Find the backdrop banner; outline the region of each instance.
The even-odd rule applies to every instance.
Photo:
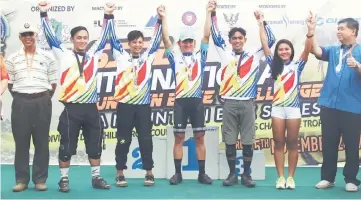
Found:
[[[307,31],[305,21],[310,9],[318,15],[316,36],[320,45],[337,44],[337,23],[341,18],[352,17],[360,21],[361,15],[357,6],[352,6],[354,1],[350,0],[305,0],[300,4],[284,0],[218,0],[217,13],[219,28],[224,34],[224,38],[228,42],[228,32],[231,27],[238,26],[245,28],[247,32],[247,40],[245,49],[261,46],[257,22],[252,13],[258,9],[264,11],[265,19],[273,30],[277,40],[285,38],[291,40],[295,48],[295,59],[300,55],[303,49]],[[145,36],[145,48],[148,44],[157,18],[156,8],[161,4],[165,5],[167,10],[170,33],[172,40],[178,40],[180,31],[185,28],[190,28],[196,32],[198,49],[202,37],[206,11],[207,0],[182,0],[182,4],[164,0],[124,0],[116,2],[115,18],[116,33],[124,46],[128,51],[127,33],[132,30],[141,30]],[[322,163],[320,108],[317,102],[323,83],[324,76],[327,69],[327,64],[310,55],[301,77],[300,92],[302,99],[301,109],[302,119],[299,137],[299,165],[317,165]],[[154,157],[163,156],[170,151],[165,142],[167,135],[167,127],[173,125],[174,86],[174,79],[162,44],[156,54],[153,66],[153,77],[151,85],[151,101],[153,126],[152,131],[155,143],[164,148],[154,148]],[[90,46],[96,41],[100,35],[103,18],[103,1],[93,0],[84,1],[80,0],[53,0],[48,15],[57,37],[68,48],[72,48],[70,37],[70,30],[77,25],[87,26],[90,34]],[[0,7],[4,22],[0,28],[1,38],[1,57],[6,57],[22,48],[17,31],[27,23],[38,25],[39,31],[37,45],[41,48],[50,51],[40,25],[40,15],[36,0],[0,0]],[[98,85],[99,97],[98,106],[105,129],[105,133],[107,148],[103,153],[102,164],[115,165],[116,123],[116,103],[113,99],[116,64],[108,43],[99,61]],[[260,72],[260,78],[258,84],[258,94],[255,100],[256,124],[256,137],[254,145],[255,149],[261,150],[264,155],[266,165],[274,165],[274,141],[272,137],[271,120],[272,81],[270,77],[270,69],[264,59],[259,62]],[[218,142],[206,141],[207,147],[207,152],[212,152],[211,148],[224,150],[224,145],[221,138],[222,122],[222,102],[218,94],[220,80],[217,73],[221,66],[212,40],[211,39],[204,77],[204,88],[205,119],[207,127],[217,127]],[[1,122],[1,164],[13,164],[15,145],[11,128],[11,109],[12,97],[7,90],[2,97],[4,118]],[[50,136],[49,138],[51,163],[56,165],[60,138],[57,129],[59,118],[64,106],[58,101],[59,89],[52,98],[53,106]],[[78,146],[77,155],[73,157],[72,164],[88,164],[83,138],[81,134]],[[344,144],[340,141],[338,162],[343,163],[345,159]],[[138,148],[135,129],[133,133],[134,140],[130,154]],[[155,169],[159,167],[159,176],[165,176],[165,166],[156,165]],[[139,159],[129,159],[128,166],[137,166]],[[29,154],[35,153],[32,146]],[[238,143],[237,148],[242,149]],[[205,139],[210,140],[210,136]]]

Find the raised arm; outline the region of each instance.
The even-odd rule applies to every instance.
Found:
[[[224,65],[228,64],[229,58],[228,56],[226,47],[227,47],[226,43],[221,33],[218,28],[217,18],[215,9],[211,14],[211,35],[217,52],[220,57],[222,66],[221,67],[226,66]]]
[[[110,21],[114,19],[113,11],[115,10],[115,5],[111,3],[106,3],[104,7],[104,17],[103,21],[102,28],[99,40],[97,40],[93,46],[87,51],[87,53],[90,57],[95,56],[97,56],[102,53],[103,48],[104,49],[107,42],[110,30]]]
[[[206,11],[206,18],[204,28],[204,33],[203,37],[201,41],[204,44],[208,44],[209,42],[210,35],[211,31],[211,14],[214,10],[215,12],[216,4],[214,0],[209,0]]]
[[[166,11],[164,6],[160,6],[160,9],[158,11],[159,16],[162,21],[162,37],[164,45],[166,50],[169,50],[173,45],[171,41],[169,36],[167,20],[166,15]]]
[[[41,25],[43,29],[43,32],[50,48],[51,48],[57,58],[60,58],[62,55],[66,50],[66,49],[61,42],[56,36],[51,24],[49,20],[47,12],[50,7],[50,4],[46,1],[40,1],[38,5],[39,7],[41,19]]]
[[[310,10],[310,14],[312,21],[307,21],[308,30],[307,37],[311,38],[312,40],[312,44],[310,53],[312,53],[317,58],[326,61],[328,61],[328,56],[326,56],[326,53],[329,54],[326,52],[325,51],[324,54],[322,49],[318,44],[315,35],[315,29],[316,25],[317,15],[314,15]]]
[[[265,27],[264,17],[262,13],[258,11],[254,12],[255,17],[256,17],[259,28],[260,33],[260,37],[261,43],[264,53],[264,54],[266,57],[267,63],[268,61],[268,57],[271,56],[272,52],[271,54],[270,46],[273,44],[270,45],[270,40],[272,40],[272,38],[268,38]]]
[[[307,62],[309,54],[313,48],[314,37],[313,34],[312,29],[313,31],[313,25],[315,24],[316,20],[315,16],[310,12],[310,13],[307,19],[306,20],[307,25],[308,29],[308,31],[306,37],[305,46],[303,51],[300,57],[300,60]]]
[[[154,59],[154,55],[155,53],[158,49],[160,45],[161,41],[162,28],[162,24],[161,15],[159,14],[164,7],[161,6],[157,8],[158,15],[158,19],[155,25],[153,35],[150,41],[147,49],[144,54],[144,57],[152,57],[151,61],[152,60]]]
[[[119,40],[115,32],[114,17],[113,15],[113,18],[109,20],[108,24],[109,28],[109,31],[110,43],[112,47],[114,59],[115,58],[116,60],[119,55],[123,55],[125,51],[121,43],[120,38]]]

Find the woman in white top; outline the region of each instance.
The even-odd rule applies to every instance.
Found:
[[[275,143],[274,152],[274,158],[279,178],[277,179],[276,188],[281,189],[294,189],[295,187],[294,175],[298,159],[298,137],[301,120],[300,104],[301,98],[299,93],[300,77],[301,73],[307,61],[308,56],[312,46],[312,35],[308,34],[305,44],[305,48],[297,62],[293,60],[294,56],[294,49],[293,45],[289,40],[281,39],[276,45],[273,57],[267,43],[267,39],[265,31],[261,30],[260,36],[267,62],[270,66],[273,80],[274,78],[272,109],[271,113],[273,138]],[[288,160],[289,169],[287,181],[284,177],[284,147],[287,142]],[[308,27],[315,21],[314,17],[311,12],[307,20]]]

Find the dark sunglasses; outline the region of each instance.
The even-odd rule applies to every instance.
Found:
[[[30,36],[30,37],[34,36],[34,32],[25,32],[20,34],[21,37],[25,37]]]

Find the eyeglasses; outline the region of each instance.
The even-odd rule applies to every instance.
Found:
[[[25,32],[20,34],[21,37],[25,37],[30,36],[30,37],[34,36],[34,32]]]

